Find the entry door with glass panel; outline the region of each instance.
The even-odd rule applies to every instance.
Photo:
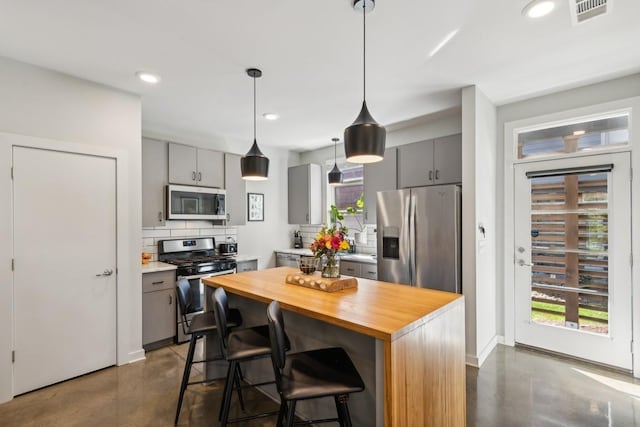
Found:
[[[632,369],[631,336],[631,206],[630,153],[617,153],[537,162],[515,165],[514,202],[515,246],[515,342],[626,369]]]

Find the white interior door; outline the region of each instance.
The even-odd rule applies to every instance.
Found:
[[[514,202],[515,222],[515,338],[516,342],[626,369],[632,369],[631,339],[632,335],[631,302],[631,202],[630,153],[618,153],[515,165]]]
[[[13,147],[13,235],[15,264],[14,275],[14,394],[18,394],[116,364],[116,165],[115,159],[23,147]]]

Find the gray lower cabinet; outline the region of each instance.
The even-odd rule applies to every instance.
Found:
[[[154,348],[172,342],[176,333],[176,304],[175,287],[176,285],[175,270],[167,271],[147,273],[142,275],[142,317],[143,323],[142,327],[143,347],[146,349]]]
[[[144,138],[142,140],[142,226],[145,227],[164,225],[166,220],[166,204],[165,200],[166,194],[165,188],[168,183],[168,144],[167,142]]]
[[[376,264],[365,263],[350,261],[340,260],[340,274],[345,275],[364,278],[373,280],[377,280],[377,268]]]
[[[322,175],[320,165],[314,164],[305,164],[288,168],[288,224],[320,224],[322,220]]]
[[[299,263],[300,255],[289,254],[282,252],[276,252],[276,267],[287,266],[297,268],[299,267]]]
[[[227,217],[227,225],[246,225],[246,206],[247,201],[246,190],[246,181],[242,178],[240,164],[241,156],[233,154],[225,153],[225,182],[226,196],[225,205]]]
[[[253,259],[255,260],[249,260],[237,262],[237,266],[236,269],[238,273],[249,271],[256,271],[258,268],[258,263],[257,259]]]
[[[340,274],[357,277],[361,277],[361,263],[354,262],[341,260],[340,263]]]
[[[405,145],[398,147],[397,158],[397,181],[398,188],[406,188],[433,185],[457,183],[462,181],[461,173],[462,169],[461,155],[462,145],[461,134],[449,136]]]
[[[173,184],[192,185],[221,188],[224,188],[224,153],[181,144],[169,143],[169,182]]]
[[[396,174],[397,176],[397,152],[396,148],[390,148],[385,151],[383,160],[379,162],[366,164],[364,166],[364,222],[367,224],[376,224],[376,195],[377,191],[393,190],[397,189]]]

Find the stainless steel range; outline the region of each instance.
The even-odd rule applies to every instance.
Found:
[[[177,265],[176,275],[178,280],[185,278],[189,281],[194,304],[186,315],[189,322],[194,315],[203,312],[205,304],[205,294],[202,279],[219,275],[232,274],[236,272],[236,260],[232,257],[218,255],[215,250],[215,239],[211,237],[164,240],[158,242],[158,261]],[[182,313],[178,304],[176,316],[177,320],[177,343],[189,341],[190,336],[185,334]]]

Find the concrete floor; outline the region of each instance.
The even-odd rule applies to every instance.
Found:
[[[526,349],[497,346],[481,369],[467,367],[467,417],[469,426],[640,426],[640,381],[634,380],[628,375],[582,363],[553,357]],[[0,406],[0,426],[93,426],[171,426],[173,419],[187,345],[167,347],[148,353],[146,361],[120,367],[107,369],[19,396]],[[180,425],[199,426],[215,426],[223,384],[217,383],[211,386],[195,385],[187,390],[180,419]],[[256,392],[246,391],[247,411],[276,410],[278,405]],[[250,426],[271,426],[275,424],[275,416],[244,424]],[[196,379],[202,374],[196,370],[191,376]],[[238,416],[239,408],[234,407],[234,413]]]

